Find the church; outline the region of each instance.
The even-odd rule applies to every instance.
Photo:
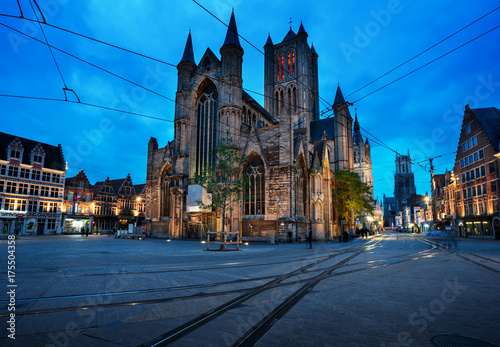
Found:
[[[160,149],[156,138],[151,138],[148,145],[146,200],[146,215],[148,219],[148,234],[177,238],[204,238],[207,231],[216,231],[221,223],[214,211],[202,210],[197,202],[207,200],[207,193],[193,180],[194,174],[202,171],[207,164],[213,162],[216,147],[229,136],[246,161],[242,173],[248,176],[248,199],[235,203],[233,209],[224,216],[225,231],[240,231],[242,236],[249,239],[276,237],[281,240],[294,242],[300,238],[304,239],[307,229],[311,228],[315,240],[329,240],[339,235],[340,229],[331,199],[334,182],[333,171],[345,168],[354,170],[353,120],[340,88],[337,88],[332,109],[334,115],[320,120],[319,106],[318,56],[313,45],[308,45],[308,35],[302,23],[297,33],[291,29],[281,41],[275,44],[269,35],[265,43],[264,102],[263,107],[244,90],[242,75],[244,50],[240,44],[234,11],[231,16],[226,36],[217,56],[209,47],[199,62],[194,59],[192,38],[189,32],[183,56],[177,66],[178,74],[174,125],[175,131],[174,139]],[[363,157],[369,156],[369,143],[363,144]]]

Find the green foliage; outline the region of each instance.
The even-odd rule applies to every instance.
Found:
[[[333,202],[338,215],[340,219],[350,220],[351,213],[354,213],[354,218],[359,215],[364,214],[369,214],[373,215],[374,208],[372,204],[371,193],[370,187],[361,181],[358,174],[346,169],[335,171],[335,187],[332,192]]]
[[[195,183],[201,185],[211,196],[211,203],[207,205],[198,200],[198,203],[202,209],[214,209],[219,216],[225,216],[226,211],[232,211],[235,204],[239,205],[243,199],[246,175],[242,175],[241,171],[246,159],[244,156],[240,156],[239,151],[233,144],[232,140],[229,139],[215,151],[215,165],[206,164],[206,169],[195,175],[194,178]],[[222,231],[224,231],[224,223],[222,223]]]

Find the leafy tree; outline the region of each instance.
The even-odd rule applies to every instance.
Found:
[[[205,205],[200,201],[197,202],[202,209],[213,209],[220,218],[222,223],[221,230],[225,234],[225,225],[224,220],[227,211],[231,211],[242,202],[243,198],[246,175],[242,175],[241,171],[246,159],[244,156],[240,156],[239,150],[234,145],[231,139],[227,139],[216,151],[214,164],[206,163],[204,169],[199,174],[195,173],[194,179],[195,183],[201,185],[211,196],[211,202]]]
[[[357,173],[345,169],[335,171],[334,175],[335,179],[335,186],[332,193],[333,201],[338,217],[345,220],[349,224],[353,222],[350,217],[354,213],[354,218],[359,215],[364,214],[369,214],[373,215],[374,208],[372,204],[371,193],[370,187],[362,181]]]

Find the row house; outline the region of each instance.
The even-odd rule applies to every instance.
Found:
[[[94,203],[94,190],[83,170],[81,170],[76,176],[66,179],[64,198],[65,202],[63,207],[64,219],[64,233],[70,234],[75,233],[81,233],[83,228],[88,229],[91,227]]]
[[[500,238],[499,191],[500,187],[499,174],[500,118],[500,111],[495,107],[471,109],[466,104],[462,125],[453,174],[454,178],[453,183],[455,190],[455,204],[456,226],[462,236],[473,237]]]
[[[123,179],[110,180],[109,177],[105,180],[91,185],[83,170],[81,170],[77,175],[66,180],[65,200],[63,209],[65,219],[64,232],[70,234],[77,233],[81,233],[84,229],[88,229],[90,233],[101,234],[108,234],[120,229],[127,229],[129,224],[136,225],[144,220],[145,204],[145,184],[139,185],[133,185],[130,173]]]
[[[34,235],[55,234],[62,232],[62,209],[66,169],[66,165],[61,145],[55,146],[0,132],[0,230],[2,234]]]

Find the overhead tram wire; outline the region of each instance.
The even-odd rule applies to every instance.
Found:
[[[243,40],[260,53],[266,58],[264,59],[269,59],[274,65],[278,66],[278,65],[274,60],[274,58],[269,57],[257,47],[244,37],[238,33],[234,32],[236,34]],[[195,3],[214,18],[225,26],[230,30],[232,30],[228,25],[209,10],[202,5],[197,1],[195,0],[191,0]],[[314,92],[306,85],[297,78],[297,77],[290,73],[288,73],[287,69],[284,69],[284,71],[287,75],[291,77],[298,83],[302,85],[314,94]],[[317,92],[319,99],[320,99],[324,101],[327,105],[331,104],[326,100],[320,96],[319,91]]]
[[[49,43],[46,35],[40,22],[39,21],[37,13],[34,8],[33,3],[34,1],[43,19],[44,24],[45,23],[45,19],[42,12],[41,12],[40,8],[36,2],[36,0],[29,0],[32,9],[34,14],[37,19],[40,29],[45,40],[45,42],[49,50],[56,67],[59,74],[63,83],[64,87],[62,88],[65,95],[66,100],[67,98],[66,91],[72,91],[75,95],[78,99],[78,97],[75,92],[67,87],[65,80],[61,71],[58,63],[54,55],[51,47]]]
[[[375,93],[400,80],[414,73],[436,61],[461,48],[470,43],[500,27],[499,25],[485,32],[466,42],[462,44],[434,59],[417,68],[402,76],[373,91],[358,99],[351,103],[354,104]],[[388,149],[396,153],[397,151],[384,144]],[[423,168],[421,164],[415,163],[414,164],[419,166]],[[331,118],[331,114],[325,117],[327,118]],[[360,127],[362,129],[366,132],[369,133],[367,130]]]
[[[126,48],[121,47],[117,45],[113,44],[85,35],[64,28],[48,23],[24,17],[20,17],[12,15],[4,14],[0,14],[0,16],[12,18],[20,19],[46,25],[55,29],[67,32],[68,33],[85,38],[89,40],[97,42],[129,53],[148,59],[173,67],[177,67],[177,65],[140,53]]]
[[[427,65],[439,59],[455,50],[462,47],[467,44],[484,35],[498,28],[498,26],[489,31],[471,40],[440,57],[436,58],[436,59],[405,75],[380,88],[375,91],[374,91],[355,101],[354,103],[359,101],[372,94],[401,79],[412,73],[417,71]],[[87,37],[87,38],[121,49],[123,48],[110,44],[94,39]],[[397,152],[392,149],[381,141],[379,140],[381,145],[395,152]],[[204,8],[209,13],[222,23],[227,26],[227,25],[209,11]],[[252,44],[242,37],[242,38],[261,53],[263,54],[263,52],[262,52]],[[150,57],[144,56],[146,57],[155,60],[159,61],[159,60]],[[80,36],[86,37],[86,36],[76,33],[74,33]],[[135,54],[142,55],[135,52],[131,51],[130,52]],[[5,15],[11,17],[18,18],[20,17]],[[169,65],[174,66],[176,65],[166,63]],[[128,51],[130,50],[124,49],[122,49]],[[341,123],[336,122],[340,125]],[[172,101],[175,103],[175,101],[171,100]],[[200,5],[202,8],[204,7]],[[329,116],[326,118],[330,118]],[[365,129],[362,130],[366,131]],[[66,29],[61,29],[64,30]]]
[[[38,42],[49,46],[58,51],[87,64],[104,72],[123,80],[124,81],[134,85],[174,103],[175,104],[184,107],[193,111],[197,111],[194,108],[187,106],[179,104],[174,100],[164,95],[154,91],[139,84],[123,77],[99,66],[76,56],[59,48],[49,44],[29,35],[18,30],[3,23],[0,23],[1,25],[19,33]],[[231,135],[237,135],[237,132],[239,129],[232,127],[236,132],[230,132]],[[306,109],[300,106],[297,106],[297,108]],[[190,123],[189,126],[193,126]],[[252,93],[253,91],[248,90]]]
[[[370,85],[394,71],[415,59],[428,51],[444,42],[477,22],[491,14],[496,11],[500,9],[500,6],[478,18],[445,38],[426,49],[417,54],[411,58],[378,77],[370,82],[346,96],[346,98],[360,91]]]

